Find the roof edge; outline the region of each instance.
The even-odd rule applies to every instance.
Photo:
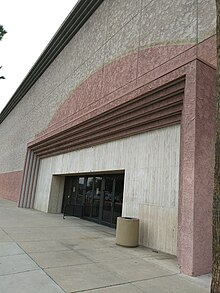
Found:
[[[21,100],[29,90],[54,60],[80,29],[100,5],[104,0],[79,0],[73,9],[64,21],[60,27],[46,47],[29,72],[6,105],[0,114],[0,125],[9,114]]]

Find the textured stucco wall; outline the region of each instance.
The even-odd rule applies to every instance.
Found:
[[[182,122],[181,183],[179,210],[179,251],[182,271],[188,274],[198,274],[207,272],[210,268],[211,252],[210,240],[211,230],[210,222],[211,184],[212,177],[206,176],[206,182],[200,172],[207,161],[209,162],[208,169],[212,170],[213,150],[213,133],[209,131],[210,138],[206,139],[202,125],[203,117],[214,117],[214,110],[202,106],[209,98],[214,100],[210,89],[210,85],[214,88],[213,82],[215,73],[212,68],[208,70],[205,66],[196,72],[194,59],[199,58],[209,65],[216,66],[215,39],[215,0],[180,0],[176,1],[166,0],[105,0],[104,2],[55,60],[6,119],[0,126],[0,137],[2,138],[0,146],[0,182],[4,182],[4,176],[10,178],[23,168],[27,142],[32,141],[36,135],[39,139],[52,131],[66,130],[68,123],[90,118],[112,107],[118,103],[133,97],[133,92],[137,90],[143,94],[143,90],[149,91],[172,80],[172,75],[177,78],[188,73],[180,68],[186,63],[189,70],[194,70],[194,74],[188,75],[187,79]],[[142,213],[146,216],[150,214],[148,206],[144,206]],[[207,212],[208,222],[203,223],[203,211]],[[200,139],[206,143],[206,152],[200,145]],[[175,76],[174,72],[178,67],[181,71]],[[209,236],[204,239],[203,234]],[[210,79],[210,83],[204,82]]]
[[[93,103],[125,85],[133,82],[139,77],[164,63],[171,58],[215,33],[215,1],[201,0],[179,0],[174,2],[170,0],[151,1],[147,0],[105,0],[102,4],[60,54],[0,126],[0,137],[8,137],[0,142],[0,173],[22,170],[23,166],[27,142],[32,140],[34,136],[65,116],[73,113],[76,109],[73,105],[83,109],[89,100],[90,108],[96,107]],[[80,88],[77,92],[73,91],[92,74],[92,78],[87,85],[87,96],[80,96]],[[66,99],[67,104],[63,113],[58,111]],[[200,49],[202,57],[206,58],[204,51]],[[124,56],[131,56],[124,60]],[[112,64],[109,68],[108,64]]]
[[[215,101],[215,87],[216,73],[213,68],[199,61],[192,64],[191,69],[191,73],[187,76],[182,119],[181,140],[180,177],[179,210],[179,224],[178,257],[182,272],[186,274],[195,275],[205,274],[210,272],[212,259],[212,202],[214,175],[213,177],[214,165],[215,129]]]
[[[23,173],[22,171],[17,171],[13,172],[5,173],[0,174],[0,197],[3,198],[4,198],[17,202],[18,200],[21,188],[22,179]]]

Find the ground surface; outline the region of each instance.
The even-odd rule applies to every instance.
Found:
[[[125,248],[115,245],[115,230],[76,218],[70,217],[63,220],[61,214],[47,214],[32,210],[17,208],[15,203],[0,199],[0,293],[52,293],[69,292],[124,293],[209,293],[210,276],[203,276],[199,278],[191,278],[180,274],[175,258],[169,255],[153,252],[149,249],[140,247],[136,248]]]

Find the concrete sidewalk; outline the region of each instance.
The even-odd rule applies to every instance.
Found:
[[[125,248],[115,245],[115,230],[73,217],[67,217],[64,221],[61,214],[46,214],[33,210],[17,208],[15,203],[0,199],[0,293],[30,293],[34,292],[43,293],[78,292],[111,293],[144,293],[209,293],[210,276],[204,276],[197,278],[188,277],[180,274],[176,262],[176,258],[166,254],[152,252],[152,250],[140,247],[136,248]]]

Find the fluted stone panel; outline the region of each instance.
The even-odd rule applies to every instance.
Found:
[[[41,160],[37,185],[34,208],[48,213],[51,191],[51,186],[53,175],[66,174],[72,173],[72,174],[92,172],[103,172],[117,170],[125,170],[124,196],[123,209],[123,216],[137,217],[144,221],[141,232],[142,244],[153,248],[162,250],[176,255],[177,239],[177,221],[179,178],[180,125],[173,126],[153,131],[131,137],[68,153],[43,159]],[[146,223],[145,219],[146,211],[142,210],[143,205],[154,206],[154,212],[163,217],[163,223],[167,223],[161,231],[162,235],[159,235],[158,229],[153,221]],[[172,237],[165,242],[161,243],[161,239],[167,234],[170,235],[170,230],[173,231]],[[158,237],[147,239],[146,234],[158,234]],[[58,204],[54,201],[53,205]]]

